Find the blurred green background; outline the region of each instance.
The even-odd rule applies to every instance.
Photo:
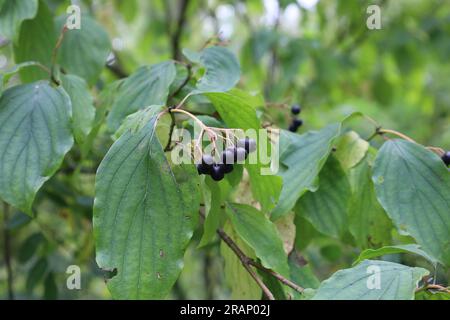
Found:
[[[301,116],[304,121],[300,133],[320,127],[337,120],[352,111],[361,111],[375,119],[384,127],[399,131],[424,144],[450,149],[450,1],[441,0],[341,1],[321,0],[207,1],[181,0],[73,1],[45,0],[56,16],[64,14],[70,2],[82,6],[82,12],[93,16],[109,34],[113,49],[109,63],[95,87],[95,95],[117,78],[132,73],[140,66],[174,58],[182,60],[181,49],[198,50],[208,43],[226,44],[240,59],[242,74],[240,87],[246,90],[264,93],[267,105],[264,121],[286,129],[291,118],[289,112],[291,103],[299,103],[303,109]],[[91,218],[94,193],[95,170],[112,142],[109,135],[101,130],[91,154],[84,158],[75,147],[66,158],[63,167],[40,191],[35,203],[36,218],[32,220],[20,212],[9,212],[5,218],[3,234],[9,239],[15,294],[19,298],[100,299],[111,298],[104,283],[104,276],[95,263]],[[230,297],[223,273],[223,265],[218,242],[201,251],[196,250],[195,238],[185,258],[185,268],[170,297],[174,299],[218,299]],[[318,234],[310,243],[297,239],[297,248],[309,262],[317,277],[322,280],[338,269],[349,267],[359,251],[350,245]],[[0,39],[0,72],[15,64],[11,44],[7,39]],[[81,267],[81,290],[67,290],[66,285],[66,267],[74,264]],[[372,3],[381,7],[381,30],[369,30],[365,24],[369,15],[366,10]],[[5,255],[5,237],[2,237],[0,264],[0,298],[7,298]],[[389,256],[390,260],[413,265],[427,265],[419,257]],[[373,127],[365,121],[353,123],[353,128],[366,138],[372,134]],[[316,232],[306,225],[305,232]],[[401,235],[393,236],[401,242]]]

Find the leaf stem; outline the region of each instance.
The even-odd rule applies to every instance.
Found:
[[[65,33],[69,30],[65,24],[62,29],[55,45],[55,46],[52,51],[51,62],[51,79],[54,83],[59,85],[59,81],[55,76],[55,70],[57,57],[58,51],[61,45],[64,38]]]
[[[381,129],[381,128],[377,130],[378,135],[379,134],[383,134],[386,133],[395,135],[406,140],[411,142],[416,143],[413,139],[397,131],[389,129]]]

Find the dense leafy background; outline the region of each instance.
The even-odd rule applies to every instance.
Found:
[[[21,298],[111,298],[111,292],[118,298],[260,298],[261,292],[232,253],[216,236],[214,230],[221,225],[248,255],[311,290],[304,296],[319,298],[412,298],[415,284],[426,274],[436,275],[437,283],[448,285],[450,219],[450,176],[438,156],[419,145],[397,139],[386,142],[378,136],[366,143],[375,128],[358,114],[342,122],[351,112],[363,112],[384,126],[405,133],[421,144],[450,148],[450,23],[450,4],[446,1],[364,1],[202,1],[184,0],[74,1],[82,7],[82,30],[67,32],[55,60],[52,55],[70,1],[48,0],[0,0],[0,198],[14,206],[1,208],[3,232],[9,240],[9,250],[0,249],[0,298],[7,298],[7,259],[12,265],[15,295]],[[291,120],[290,104],[300,103],[304,122],[297,135],[281,130],[280,176],[259,176],[257,167],[236,168],[232,176],[218,184],[207,179],[199,181],[191,169],[181,170],[162,160],[170,119],[163,117],[155,130],[142,124],[154,122],[155,109],[178,102],[191,91],[186,109],[205,114],[202,119],[214,126],[256,128],[268,123],[286,130]],[[376,296],[365,290],[365,267],[378,262],[391,289]],[[375,2],[382,7],[382,30],[366,29],[366,7]],[[66,266],[76,264],[82,268],[82,290],[66,290]],[[145,218],[144,209],[161,218],[163,205],[145,200],[149,196],[167,200],[175,215],[157,221],[159,228]],[[61,87],[51,87],[46,69],[55,63],[59,64]],[[204,228],[190,214],[198,208],[201,196],[206,215]],[[102,212],[129,210],[137,213],[103,221]],[[448,295],[418,292],[419,299],[448,299]],[[191,71],[170,59],[193,62]],[[273,286],[279,297],[294,293]],[[190,71],[195,77],[177,91]],[[110,251],[111,238],[123,240]],[[150,191],[144,187],[155,180],[160,182]],[[104,284],[116,267],[118,274]],[[123,124],[125,117],[137,111],[136,115]],[[43,155],[37,163],[28,156]],[[172,172],[171,180],[159,173]],[[115,193],[113,202],[108,195],[109,190]],[[352,290],[335,290],[350,285]],[[168,253],[173,260],[163,260]]]

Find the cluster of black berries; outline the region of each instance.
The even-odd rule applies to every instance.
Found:
[[[446,166],[450,166],[450,151],[448,151],[444,153],[441,158],[446,165]]]
[[[297,132],[298,129],[303,123],[302,119],[300,119],[296,117],[294,117],[289,127],[289,131],[293,132]],[[301,111],[301,106],[296,104],[291,107],[291,113],[295,116],[297,116]]]
[[[239,139],[236,145],[231,147],[226,148],[221,154],[219,162],[214,162],[214,158],[208,154],[204,154],[202,157],[202,162],[199,164],[197,164],[197,170],[200,175],[203,174],[210,175],[213,180],[218,181],[222,180],[224,177],[224,175],[233,171],[233,164],[240,163],[245,160],[250,152],[254,152],[256,149],[256,141],[247,137],[243,139]]]

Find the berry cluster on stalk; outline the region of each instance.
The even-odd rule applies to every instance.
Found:
[[[231,146],[225,149],[220,155],[220,159],[218,162],[214,161],[213,155],[207,154],[203,154],[202,158],[201,163],[197,164],[197,170],[199,174],[210,175],[213,180],[218,181],[222,180],[226,174],[233,171],[233,165],[237,163],[241,163],[247,158],[249,153],[256,151],[256,141],[247,137],[243,139],[239,139],[235,146]]]

